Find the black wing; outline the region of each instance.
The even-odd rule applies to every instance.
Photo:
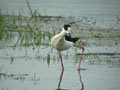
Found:
[[[70,36],[66,35],[65,36],[65,40],[68,41],[75,43],[75,42],[79,40],[79,38],[72,38],[70,34]]]

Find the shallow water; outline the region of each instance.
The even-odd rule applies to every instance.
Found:
[[[46,3],[48,1],[46,0],[42,1],[30,1],[31,6],[34,10],[40,7],[39,10],[42,15],[63,16],[65,17],[72,16],[79,17],[79,19],[72,18],[54,17],[43,17],[42,16],[43,20],[38,20],[34,21],[34,17],[33,19],[26,18],[22,16],[23,20],[17,20],[10,16],[6,16],[5,21],[5,25],[0,25],[4,27],[9,31],[4,34],[3,38],[0,42],[0,89],[5,90],[64,90],[78,90],[82,89],[87,90],[119,90],[120,88],[120,56],[120,32],[119,21],[117,25],[116,17],[113,15],[119,15],[119,1],[116,0],[112,1],[92,1],[87,4],[88,1],[81,1],[77,0],[75,1],[71,1],[65,6],[60,4],[62,3],[68,2],[64,0],[59,3],[55,0],[51,3],[52,2]],[[64,65],[64,71],[62,71],[60,62],[57,51],[50,46],[50,39],[48,39],[49,34],[45,33],[46,32],[52,33],[56,34],[59,32],[64,23],[72,23],[72,36],[74,37],[79,36],[80,40],[76,44],[85,46],[85,50],[83,58],[81,65],[82,70],[79,72],[77,71],[81,50],[77,49],[74,47],[66,51],[62,52],[62,54]],[[1,7],[4,13],[8,6],[10,10],[18,11],[21,7],[25,9],[26,12],[27,6],[24,0],[17,1],[19,0],[15,0],[7,1],[0,2],[0,9]],[[33,34],[31,37],[37,36],[41,32],[46,34],[46,38],[42,39],[40,43],[43,42],[47,43],[47,45],[42,45],[44,44],[37,45],[33,42],[33,38],[22,40],[23,36],[25,36],[25,32],[28,30],[26,36],[32,35],[31,33],[37,32],[37,35]],[[9,34],[12,33],[12,37],[10,39],[6,40],[7,35]],[[95,25],[101,26],[98,28],[90,28]],[[49,5],[49,10],[47,6],[45,10],[42,8]],[[33,32],[28,32],[32,27]],[[104,27],[108,28],[110,29],[100,29]],[[97,13],[98,9],[102,12]],[[30,26],[31,28],[27,28],[26,25]],[[23,12],[25,15],[29,13]],[[79,7],[82,12],[79,12]],[[87,7],[83,9],[86,4]],[[73,12],[71,16],[70,11]],[[14,21],[16,22],[14,28]],[[112,29],[117,27],[119,29]],[[56,13],[53,13],[55,9]],[[94,12],[90,12],[91,9]],[[39,39],[39,37],[36,37],[36,39]],[[90,7],[88,10],[88,5]],[[29,42],[24,42],[26,40]],[[50,56],[48,59],[48,54]],[[6,4],[6,8],[4,4]],[[96,18],[98,18],[96,22]],[[95,22],[96,24],[92,24]],[[78,1],[80,4],[79,6]],[[40,3],[41,5],[37,4]]]
[[[79,74],[77,70],[78,64],[78,62],[75,63],[74,52],[74,47],[69,50],[62,53],[63,54],[64,70],[63,75],[61,75],[62,73],[61,65],[56,50],[53,50],[50,54],[51,58],[50,63],[48,66],[46,56],[49,51],[50,53],[51,47],[48,47],[42,46],[39,48],[40,50],[38,54],[38,47],[34,47],[36,49],[33,49],[33,47],[18,47],[13,48],[11,47],[7,47],[1,48],[0,53],[0,88],[4,90],[8,89],[9,90],[22,90],[20,89],[27,90],[39,89],[46,90],[54,90],[60,88],[60,90],[78,90],[82,88],[82,87]],[[117,63],[110,57],[112,56],[100,55],[84,55],[83,60],[81,65],[81,69],[82,68],[86,70],[81,70],[80,74],[81,76],[81,82],[82,80],[84,86],[84,90],[102,90],[119,90],[120,88],[119,84],[120,80],[119,75],[120,77],[120,68],[118,62]],[[112,62],[107,62],[105,61],[107,57],[111,59]],[[89,51],[87,47],[85,54],[88,50]],[[60,82],[60,78],[62,78],[61,80]],[[70,52],[72,53],[67,53]]]
[[[81,65],[81,68],[86,70],[81,70],[80,73],[77,71],[79,59],[79,56],[81,52],[82,51],[73,47],[67,51],[62,52],[63,59],[64,65],[64,71],[62,76],[62,73],[61,64],[57,52],[54,48],[51,52],[51,46],[42,46],[44,45],[36,46],[14,46],[15,41],[14,40],[14,39],[7,42],[7,41],[1,42],[0,51],[0,89],[5,90],[34,90],[38,89],[47,90],[79,90],[83,88],[84,88],[84,90],[119,90],[120,88],[120,77],[119,79],[120,73],[120,48],[119,46],[120,44],[116,37],[110,40],[106,40],[106,38],[101,39],[100,42],[102,44],[99,44],[99,41],[95,39],[86,39],[88,44],[90,43],[90,40],[95,42],[97,43],[91,43],[90,46],[85,46],[85,50],[83,58]],[[50,65],[48,62],[47,58],[49,53],[50,55]],[[75,56],[76,52],[78,55],[78,57]],[[118,44],[113,44],[117,41]],[[114,42],[111,45],[110,42]],[[81,77],[81,82],[80,80]],[[83,87],[82,85],[83,82]]]
[[[56,16],[71,17],[75,17],[78,21],[78,17],[81,21],[81,19],[86,18],[88,19],[88,22],[94,21],[95,22],[97,27],[108,28],[120,28],[120,9],[120,1],[118,0],[85,0],[60,0],[62,1],[56,0],[51,0],[53,1],[45,0],[29,0],[30,5],[33,11],[36,10],[38,10],[39,13],[44,16],[44,15],[51,16]],[[26,2],[26,0],[1,0],[0,3],[0,9],[1,9],[3,13],[9,13],[13,14],[13,11],[16,16],[17,14],[18,16],[19,12],[23,15],[25,15],[29,16],[29,11]]]

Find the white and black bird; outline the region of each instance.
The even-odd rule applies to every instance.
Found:
[[[52,37],[51,42],[52,47],[56,49],[59,53],[59,56],[61,61],[62,69],[64,69],[64,67],[61,54],[60,52],[68,49],[72,47],[73,46],[78,48],[82,48],[82,52],[80,58],[79,67],[78,65],[78,70],[80,70],[80,65],[82,58],[84,50],[84,47],[80,46],[74,45],[75,42],[79,40],[79,38],[72,38],[71,35],[71,26],[69,24],[65,24],[60,33]]]

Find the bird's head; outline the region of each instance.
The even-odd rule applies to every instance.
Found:
[[[63,28],[63,30],[64,34],[70,36],[71,32],[71,26],[69,24],[65,24]]]

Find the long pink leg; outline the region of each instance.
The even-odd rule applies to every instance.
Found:
[[[73,45],[78,48],[82,48],[82,52],[80,58],[78,69],[79,72],[80,70],[80,66],[82,58],[85,48],[81,46]]]
[[[64,70],[63,68],[60,76],[60,79],[58,85],[58,89],[60,90],[60,87],[63,75],[64,71]]]
[[[61,62],[62,70],[64,70],[64,64],[63,66],[62,56],[60,52],[59,53],[59,57]]]
[[[82,89],[80,90],[84,90],[84,83],[82,82],[82,78],[80,74],[80,71],[78,71],[79,76],[80,78],[80,82],[82,86]]]

